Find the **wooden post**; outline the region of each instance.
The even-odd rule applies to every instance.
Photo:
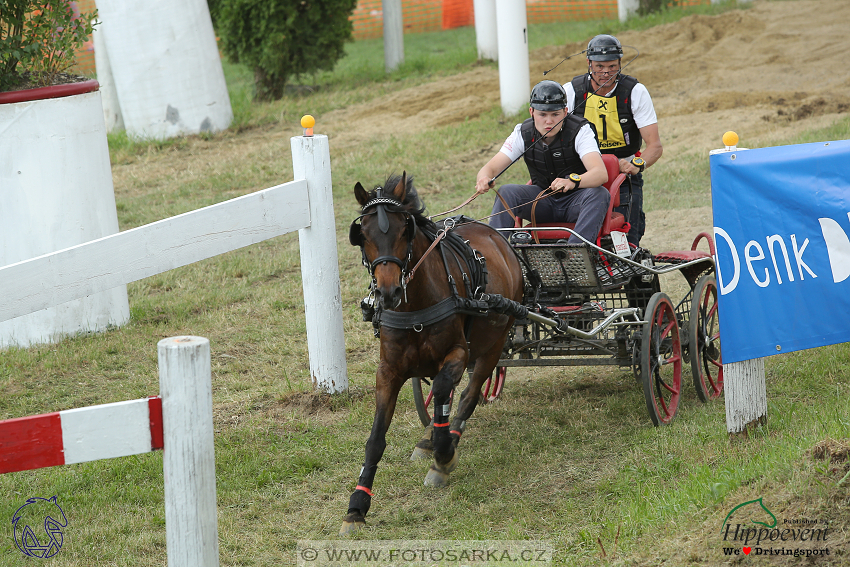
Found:
[[[163,417],[165,500],[168,567],[215,567],[219,565],[214,443],[212,411],[210,348],[208,339],[194,336],[165,338],[158,343],[158,358]]]
[[[527,108],[529,100],[530,84],[530,75],[528,51],[527,24],[526,5],[525,0],[496,0],[496,10],[500,91],[501,103],[504,114],[513,115]]]
[[[310,370],[314,386],[330,394],[348,390],[337,246],[328,140],[326,135],[317,135],[310,137],[299,136],[291,138],[293,172],[296,180],[306,179],[309,200],[310,226],[299,230],[300,253]]]
[[[498,45],[496,11],[496,0],[474,0],[473,4],[474,8],[474,25],[476,37],[477,50],[479,59],[498,60]]]
[[[402,5],[401,0],[382,0],[383,20],[383,30],[385,65],[385,71],[388,73],[396,69],[400,64],[404,62],[404,47],[403,28]]]
[[[758,358],[723,365],[723,369],[727,430],[730,435],[747,434],[747,430],[758,425],[766,424],[767,412],[767,403],[764,364],[764,358]]]

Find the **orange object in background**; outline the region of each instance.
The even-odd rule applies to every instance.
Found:
[[[442,30],[451,29],[459,27],[470,26],[474,24],[474,19],[473,0],[442,0]]]

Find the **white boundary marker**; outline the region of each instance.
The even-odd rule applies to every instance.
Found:
[[[0,322],[144,278],[297,230],[299,235],[310,370],[314,386],[331,394],[348,390],[348,382],[343,331],[338,259],[333,203],[328,136],[292,137],[294,181],[35,258],[0,268]]]

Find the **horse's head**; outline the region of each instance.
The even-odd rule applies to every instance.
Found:
[[[421,215],[424,210],[412,182],[412,177],[407,177],[406,172],[399,176],[391,176],[383,186],[377,186],[370,192],[366,191],[359,182],[354,187],[355,198],[361,206],[361,216],[351,224],[349,238],[352,245],[361,247],[364,265],[368,267],[373,280],[375,298],[384,309],[395,309],[405,298],[406,276],[410,268],[413,245],[417,230],[417,223],[430,222]]]

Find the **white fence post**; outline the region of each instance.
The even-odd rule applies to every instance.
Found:
[[[164,339],[158,342],[160,390],[162,400],[164,451],[163,460],[165,495],[167,554],[169,567],[215,567],[219,566],[214,443],[210,355],[209,340],[202,337],[184,336]]]
[[[498,60],[498,44],[496,10],[496,0],[474,0],[474,26],[476,37],[477,50],[479,59]]]
[[[496,12],[500,92],[501,105],[505,115],[512,115],[527,109],[530,85],[530,72],[528,50],[526,0],[496,0]]]
[[[389,73],[398,68],[400,64],[404,63],[404,38],[402,4],[401,0],[382,0],[383,24],[383,32],[385,63],[385,72]]]
[[[639,6],[639,0],[618,0],[618,15],[620,23],[625,23],[628,19],[637,13]]]
[[[301,136],[291,138],[291,144],[294,176],[296,180],[306,179],[309,200],[310,226],[299,230],[300,253],[310,370],[313,383],[316,388],[329,393],[343,392],[349,389],[345,353],[335,218],[334,213],[329,149],[327,135],[317,135],[310,137]]]

